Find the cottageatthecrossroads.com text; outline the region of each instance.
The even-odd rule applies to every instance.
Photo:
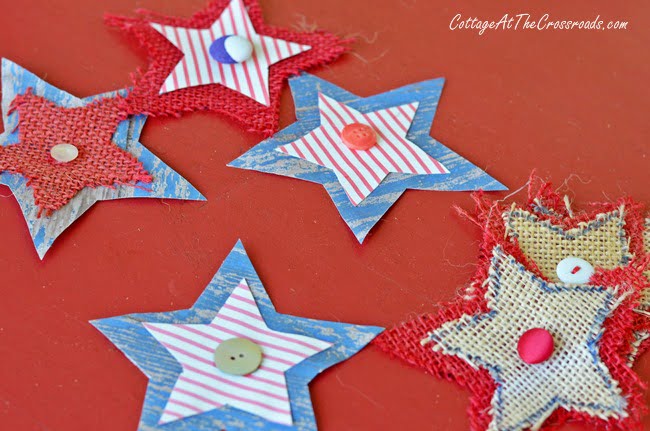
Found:
[[[459,13],[454,16],[450,22],[449,26],[450,30],[473,30],[477,31],[479,35],[483,35],[487,30],[535,30],[539,31],[560,30],[628,30],[628,21],[609,21],[605,22],[599,15],[593,20],[558,20],[552,19],[548,13],[536,19],[527,13],[513,14],[515,15],[505,14],[498,20],[483,20],[476,17],[465,18]]]

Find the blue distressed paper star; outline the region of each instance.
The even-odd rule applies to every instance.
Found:
[[[381,332],[382,328],[314,320],[277,313],[242,245],[238,242],[198,300],[190,309],[169,312],[136,314],[97,320],[90,322],[126,355],[149,379],[138,430],[192,431],[197,430],[272,430],[277,431],[300,430],[317,430],[309,393],[308,384],[317,374],[355,354]],[[223,372],[212,362],[215,349],[226,339],[241,337],[237,331],[247,332],[250,339],[262,346],[265,355],[260,368],[249,375],[233,376]],[[282,337],[286,341],[273,351],[260,337],[269,336]],[[290,415],[286,420],[282,402],[287,396]],[[298,342],[302,343],[302,359],[297,359]],[[284,383],[285,391],[276,388]]]
[[[154,179],[152,184],[118,185],[111,188],[106,187],[86,188],[73,197],[67,204],[49,216],[38,217],[39,209],[35,203],[33,193],[24,177],[6,172],[0,173],[0,183],[8,186],[19,203],[38,254],[42,259],[57,237],[97,201],[137,197],[181,199],[186,200],[206,200],[191,184],[138,142],[143,127],[147,116],[140,115],[121,122],[118,126],[113,137],[114,144],[135,156]],[[0,136],[0,145],[6,146],[18,143],[18,112],[9,110],[11,103],[17,95],[24,94],[30,87],[35,95],[43,97],[61,106],[69,108],[84,106],[98,99],[114,97],[119,93],[113,92],[80,99],[51,85],[15,63],[2,58],[2,104],[4,131]]]
[[[371,97],[361,98],[315,76],[304,74],[290,80],[298,121],[259,144],[229,164],[229,166],[287,176],[322,184],[331,196],[338,210],[359,241],[363,241],[371,229],[397,200],[406,189],[449,191],[463,191],[483,189],[487,191],[506,190],[504,186],[471,163],[432,138],[429,134],[445,79],[436,79],[413,84]],[[339,131],[346,123],[361,122],[376,129],[379,143],[372,150],[351,152],[332,131]],[[360,156],[358,161],[353,160],[354,155]]]

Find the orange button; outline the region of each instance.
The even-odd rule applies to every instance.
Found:
[[[353,150],[368,150],[377,144],[377,137],[373,128],[365,124],[357,123],[353,123],[345,126],[341,133],[341,138],[344,144],[349,148]]]

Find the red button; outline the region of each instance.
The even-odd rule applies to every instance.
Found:
[[[341,133],[341,138],[344,144],[349,148],[353,150],[368,150],[377,144],[377,137],[375,131],[370,126],[359,123],[353,123],[345,126]]]
[[[548,360],[552,355],[554,351],[554,343],[552,335],[547,330],[540,328],[534,328],[525,332],[519,339],[517,348],[520,357],[526,364],[537,364]]]

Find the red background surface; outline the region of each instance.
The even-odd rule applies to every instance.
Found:
[[[238,239],[242,239],[278,311],[315,318],[390,326],[419,313],[433,310],[437,302],[450,299],[472,274],[479,238],[477,229],[457,216],[450,206],[472,207],[468,193],[407,192],[379,223],[363,246],[358,245],[322,187],[297,180],[229,168],[225,165],[261,139],[214,115],[199,113],[176,119],[150,119],[140,140],[205,194],[207,204],[133,200],[99,203],[60,237],[42,263],[38,260],[17,204],[6,187],[0,187],[0,345],[0,430],[123,431],[136,430],[147,379],[90,324],[87,320],[135,312],[162,311],[190,307]],[[577,201],[613,199],[626,192],[649,203],[648,174],[650,5],[644,2],[583,1],[579,2],[496,2],[436,0],[338,0],[316,1],[261,0],[267,22],[282,26],[312,25],[359,39],[352,53],[316,74],[363,97],[421,80],[444,76],[447,82],[431,134],[515,190],[524,184],[533,168],[561,185],[565,179]],[[132,71],[147,64],[144,57],[126,38],[102,25],[103,12],[129,14],[138,6],[170,14],[188,15],[202,7],[205,0],[116,0],[106,1],[56,0],[0,1],[0,53],[74,95],[84,97],[126,86]],[[318,377],[310,386],[320,430],[467,430],[467,392],[392,360],[372,347]],[[496,31],[479,36],[473,31],[449,31],[449,22],[456,13],[490,19],[523,12],[538,16],[548,11],[554,19],[629,20],[628,31]],[[283,93],[281,117],[283,127],[295,120],[289,88]],[[635,367],[645,379],[650,378],[650,356],[644,357]]]

